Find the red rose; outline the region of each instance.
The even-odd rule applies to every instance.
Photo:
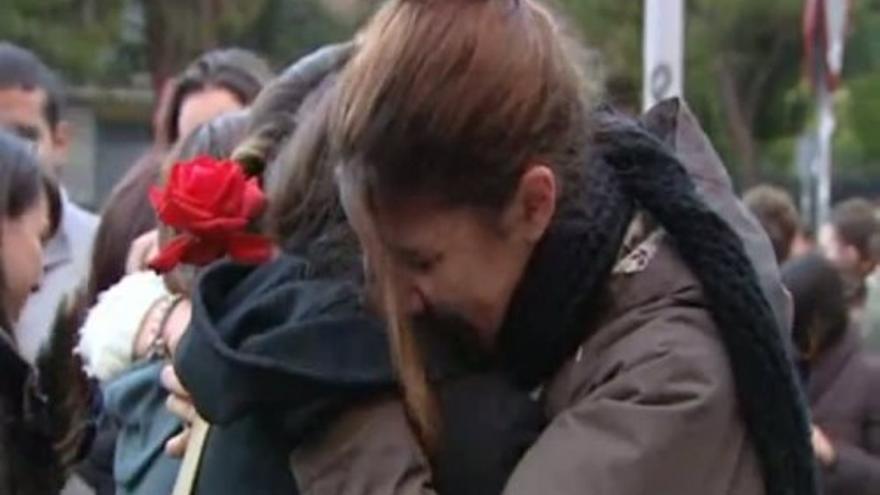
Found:
[[[150,199],[160,220],[180,233],[160,253],[151,263],[151,267],[161,272],[168,271],[179,263],[204,265],[227,255],[244,262],[257,263],[264,261],[271,255],[271,245],[265,237],[246,232],[248,224],[262,212],[266,204],[265,196],[255,178],[248,178],[239,165],[232,161],[219,161],[210,157],[200,156],[188,162],[174,164],[165,189],[153,188],[150,193]]]

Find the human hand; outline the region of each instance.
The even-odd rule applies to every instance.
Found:
[[[158,229],[154,229],[138,237],[131,245],[126,261],[126,273],[131,273],[146,270],[151,259],[158,255],[159,249],[159,234]]]
[[[815,455],[821,464],[825,467],[833,466],[836,461],[837,455],[833,445],[825,433],[818,427],[814,425],[812,427],[812,443]]]
[[[191,426],[198,416],[189,394],[179,380],[172,366],[168,364],[161,373],[161,382],[163,386],[169,393],[166,403],[167,409],[184,423],[183,431],[166,442],[165,449],[167,455],[174,457],[184,457],[192,430]]]

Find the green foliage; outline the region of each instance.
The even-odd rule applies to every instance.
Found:
[[[72,81],[83,81],[103,72],[114,55],[114,49],[120,34],[120,16],[123,0],[3,0],[0,4],[0,39],[10,41],[32,49]]]
[[[328,13],[321,0],[0,0],[0,37],[32,48],[72,81],[128,85],[133,74],[152,72],[155,79],[177,70],[202,51],[217,46],[239,45],[264,54],[280,68],[309,50],[326,43],[349,38],[358,19],[341,19]],[[814,97],[802,77],[801,0],[687,0],[686,96],[735,175],[752,181],[764,174],[776,176],[792,172],[796,137],[814,122]],[[880,125],[880,12],[880,0],[857,0],[848,44],[844,85],[838,98],[839,128],[834,149],[837,167],[880,174],[880,139],[875,138]],[[605,82],[614,100],[638,108],[642,74],[642,0],[552,0],[587,44],[601,54],[602,63],[596,77]]]
[[[803,0],[688,0],[687,8],[686,98],[697,114],[735,176],[753,181],[764,175],[776,176],[794,173],[793,162],[797,138],[814,120],[814,96],[803,78],[802,27]],[[880,163],[880,139],[873,137],[880,128],[880,60],[880,0],[856,0],[852,31],[848,44],[845,77],[846,103],[841,102],[840,130],[836,137],[835,157],[840,167],[867,170]],[[563,11],[583,34],[583,38],[602,54],[609,84],[641,88],[641,65],[642,1],[598,0],[561,0]],[[736,139],[733,130],[738,124],[746,127],[754,148],[754,163],[747,163],[749,143]],[[726,77],[733,91],[725,94],[722,89]]]
[[[73,83],[93,83],[115,85],[130,85],[132,76],[149,72],[159,79],[177,71],[201,52],[219,46],[242,46],[266,55],[276,66],[283,66],[307,51],[323,44],[344,39],[353,32],[354,26],[337,20],[326,13],[318,0],[1,0],[0,5],[0,39],[8,40],[32,49]]]
[[[835,145],[835,160],[840,167],[875,177],[880,176],[880,140],[877,135],[880,128],[880,0],[862,0],[855,3],[856,12],[853,16],[853,28],[848,43],[846,65],[844,76],[844,93],[847,97],[839,103],[839,127]]]
[[[308,52],[325,44],[345,40],[353,33],[355,26],[331,17],[316,0],[267,0],[265,8],[250,26],[237,38],[238,44],[261,52],[267,55],[277,67],[283,67]]]

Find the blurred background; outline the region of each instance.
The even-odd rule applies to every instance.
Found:
[[[66,169],[68,188],[75,201],[98,209],[112,186],[149,144],[153,104],[165,80],[206,49],[223,46],[239,46],[260,52],[278,69],[318,46],[347,38],[377,2],[364,0],[1,0],[0,5],[0,37],[32,49],[63,76],[68,86],[68,116],[77,132],[73,162]],[[815,96],[804,74],[804,0],[688,0],[685,21],[684,93],[724,158],[740,190],[762,181],[783,184],[796,193],[799,166],[811,152],[810,131],[816,124]],[[833,97],[838,124],[833,143],[833,198],[859,194],[874,198],[880,193],[880,0],[853,0],[846,35],[846,54],[842,82]],[[569,19],[572,29],[595,50],[591,69],[600,73],[612,101],[635,112],[641,106],[643,2],[636,0],[556,0],[557,9]]]

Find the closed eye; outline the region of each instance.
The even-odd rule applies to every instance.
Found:
[[[396,256],[403,266],[412,271],[418,273],[427,273],[431,271],[443,260],[443,253],[435,253],[425,254],[412,250],[404,248],[394,250]]]
[[[27,125],[16,125],[12,127],[12,131],[18,136],[23,139],[33,142],[39,141],[40,135],[40,131],[38,127]]]

